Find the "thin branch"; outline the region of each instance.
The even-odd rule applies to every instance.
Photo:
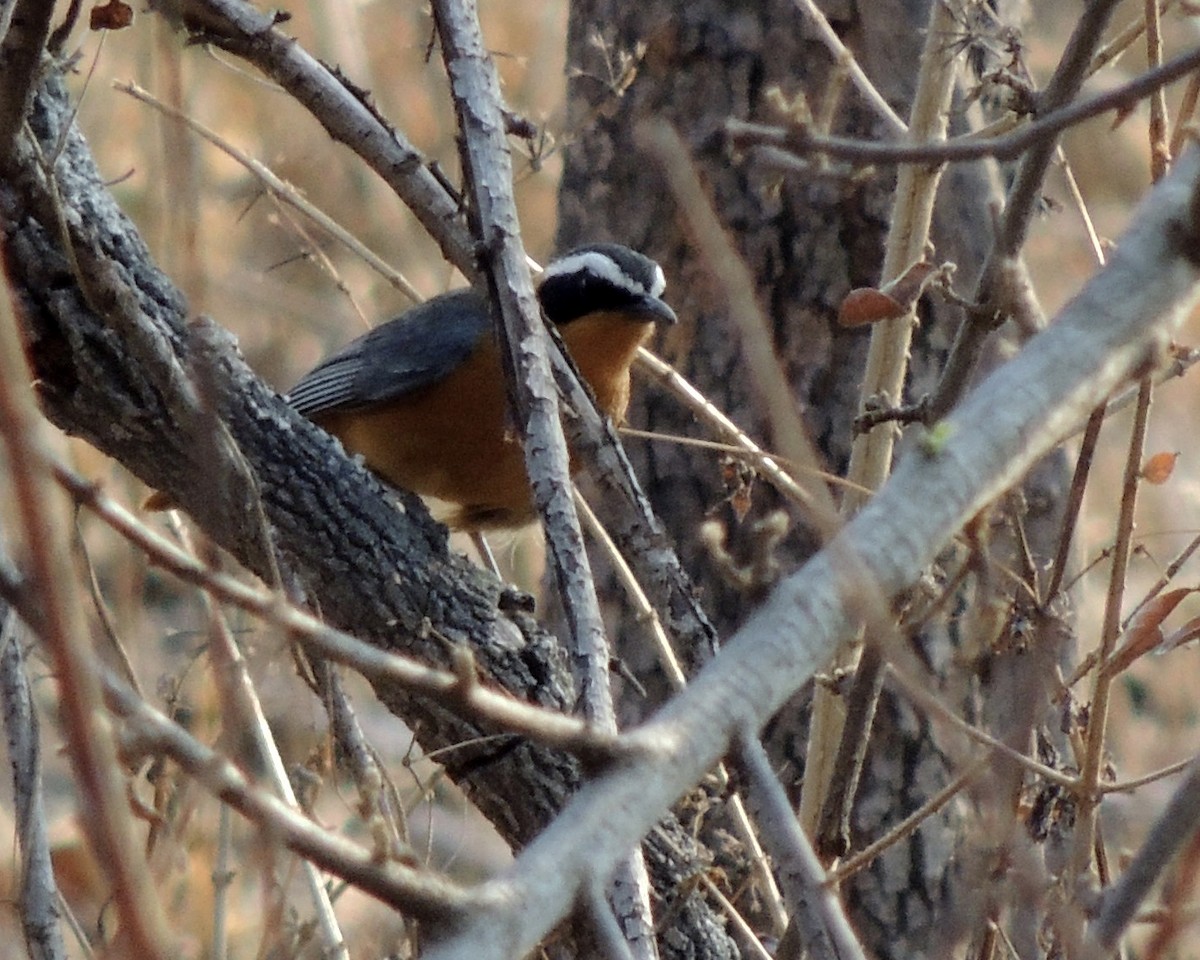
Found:
[[[185,0],[169,7],[198,38],[228,51],[255,65],[305,107],[333,138],[358,154],[392,189],[411,210],[442,251],[443,255],[470,279],[477,276],[473,248],[462,222],[458,204],[430,169],[423,155],[397,130],[386,122],[370,105],[365,93],[312,57],[300,44],[277,28],[277,17],[235,0]]]
[[[617,722],[609,676],[610,650],[573,497],[569,456],[550,360],[549,342],[521,242],[498,73],[485,48],[474,0],[432,0],[434,20],[458,120],[462,166],[471,201],[472,232],[481,245],[481,269],[500,312],[495,325],[511,403],[524,446],[526,468],[543,526],[569,631],[571,656],[584,717],[602,732],[616,734]],[[630,947],[638,960],[655,960],[657,954],[650,900],[650,884],[640,845],[633,846],[616,870],[610,887],[613,906]]]
[[[1161,780],[1179,773],[1191,765],[1195,758],[1189,758],[1169,765],[1142,776],[1130,780],[1099,784],[1098,788],[1102,794],[1121,793],[1131,792],[1141,787]]]
[[[239,738],[253,744],[256,758],[264,762],[268,782],[285,804],[299,812],[300,808],[277,743],[269,724],[243,656],[220,609],[210,594],[205,594],[204,600],[209,622],[209,639],[208,648],[228,730],[236,730]],[[301,869],[321,932],[323,955],[335,960],[350,960],[344,937],[338,923],[324,878],[311,861],[302,860]]]
[[[215,856],[212,875],[213,909],[210,960],[227,960],[229,953],[229,935],[228,922],[229,916],[228,891],[234,875],[231,869],[232,853],[232,827],[233,815],[228,806],[222,804],[219,809]]]
[[[1131,922],[1156,881],[1168,868],[1175,857],[1200,827],[1200,762],[1194,761],[1190,772],[1174,793],[1156,820],[1143,844],[1117,882],[1103,897],[1097,917],[1088,930],[1089,937],[1108,954]]]
[[[1171,160],[1168,138],[1168,121],[1165,91],[1160,88],[1149,95],[1150,115],[1148,130],[1152,182],[1156,182],[1164,176]],[[1151,69],[1162,65],[1162,45],[1161,24],[1158,0],[1144,0],[1147,62]]]
[[[7,0],[0,4],[0,169],[6,169],[13,154],[16,139],[27,116],[33,93],[37,83],[55,5],[41,0]]]
[[[194,738],[176,723],[138,698],[127,686],[108,671],[96,666],[102,674],[106,701],[113,712],[130,723],[137,747],[144,753],[167,755],[207,790],[261,827],[267,835],[322,869],[349,882],[358,889],[418,919],[440,922],[450,920],[475,908],[475,898],[445,878],[416,866],[378,857],[378,851],[365,848],[323,828],[273,794],[256,787],[231,762]]]
[[[40,724],[33,700],[16,629],[16,616],[12,607],[0,599],[0,702],[12,774],[15,815],[15,832],[21,851],[18,908],[27,947],[31,956],[43,960],[66,960],[67,954],[59,924],[59,891],[52,864],[42,776],[41,749],[38,737]]]
[[[1177,56],[1162,65],[1110,90],[1048,112],[1010,133],[992,137],[972,133],[940,143],[911,143],[870,141],[846,137],[819,136],[804,129],[787,128],[730,120],[726,124],[726,131],[734,143],[745,146],[763,143],[802,155],[820,153],[835,159],[861,165],[962,163],[987,158],[1014,160],[1034,147],[1054,139],[1069,128],[1111,111],[1124,111],[1155,91],[1195,71],[1200,65],[1200,47]]]
[[[1141,379],[1139,396],[1128,448],[1122,486],[1122,494],[1099,648],[1097,652],[1097,668],[1088,718],[1086,749],[1081,766],[1079,801],[1071,859],[1071,876],[1076,879],[1083,877],[1088,871],[1094,846],[1100,796],[1097,789],[1102,770],[1108,715],[1109,696],[1114,675],[1102,666],[1110,659],[1120,634],[1121,613],[1131,548],[1140,473],[1153,389],[1152,379],[1147,376]]]
[[[841,884],[874,861],[889,848],[914,833],[923,823],[940,810],[990,766],[990,758],[983,757],[973,763],[964,771],[923,802],[921,806],[899,823],[890,828],[884,836],[860,850],[847,857],[829,874],[828,881],[831,885]]]
[[[827,884],[824,870],[795,816],[785,791],[775,775],[765,751],[756,737],[743,733],[733,744],[738,767],[747,783],[750,803],[756,811],[756,819],[775,862],[793,919],[800,933],[807,955],[817,960],[865,960],[864,952],[853,932],[833,888]]]
[[[762,414],[767,418],[782,457],[819,476],[823,462],[802,418],[773,343],[769,323],[757,299],[754,280],[743,258],[737,253],[702,186],[696,167],[677,132],[663,123],[645,124],[638,132],[639,141],[664,169],[664,173],[695,247],[706,262],[711,276],[722,290],[741,340],[741,355],[748,364]],[[822,540],[827,540],[840,527],[836,504],[826,485],[818,481],[805,485],[807,515]]]
[[[822,12],[813,0],[794,0],[796,6],[804,15],[837,64],[844,67],[855,87],[879,117],[884,120],[892,133],[901,136],[907,132],[907,125],[896,113],[864,72],[857,59],[843,43]]]
[[[638,356],[638,367],[656,379],[687,409],[719,437],[739,451],[782,495],[808,510],[815,510],[811,496],[781,464],[780,460],[764,450],[742,431],[696,387],[672,366],[645,348],[640,348]]]
[[[423,298],[407,279],[350,232],[305,197],[292,185],[282,180],[266,165],[237,148],[226,139],[188,115],[165,104],[133,83],[115,83],[114,88],[159,111],[166,116],[183,125],[239,163],[259,180],[271,195],[317,224],[324,232],[344,245],[413,303],[419,303]]]
[[[139,548],[151,561],[180,579],[283,629],[315,656],[327,658],[346,665],[372,679],[386,680],[438,699],[452,698],[460,709],[505,729],[557,747],[601,758],[619,747],[616,738],[595,730],[579,719],[524,703],[504,693],[488,688],[479,682],[470,655],[462,651],[457,672],[435,669],[403,655],[388,653],[324,623],[274,593],[249,586],[239,580],[212,569],[156,533],[105,494],[97,486],[51,460],[56,479],[76,501],[109,525],[113,530]]]
[[[1131,21],[1098,50],[1092,61],[1090,72],[1094,74],[1111,63],[1115,63],[1136,41],[1146,31],[1146,17],[1144,14]],[[1170,11],[1176,4],[1178,0],[1161,0],[1157,7],[1156,15],[1160,16]]]
[[[850,642],[837,651],[830,670],[855,669],[858,674],[854,688],[862,699],[850,705],[820,685],[814,695],[799,815],[823,859],[841,846],[840,826],[847,821],[860,776],[880,688],[881,656],[865,658],[859,671],[861,643]],[[899,170],[878,286],[883,287],[925,256],[942,167],[909,165]],[[950,3],[931,3],[911,113],[909,137],[914,140],[944,140],[960,58],[947,50],[942,39],[954,26],[954,9]],[[894,406],[902,401],[916,316],[915,302],[907,311],[872,326],[866,364],[859,390],[857,409],[862,412],[875,402]],[[892,470],[893,451],[900,432],[890,424],[854,436],[847,476],[852,485],[841,502],[842,516],[851,517],[868,499],[857,488],[876,491]],[[838,760],[850,763],[840,768]]]
[[[1171,157],[1177,156],[1184,148],[1189,137],[1194,135],[1194,128],[1192,124],[1200,98],[1200,71],[1190,76],[1181,99],[1180,106],[1169,148]]]
[[[584,523],[606,552],[619,580],[624,587],[636,618],[648,623],[659,662],[673,691],[677,693],[686,687],[686,676],[659,617],[633,573],[606,530],[577,490],[576,497]],[[747,857],[759,879],[760,891],[778,935],[782,934],[787,926],[788,916],[768,859],[755,832],[740,793],[734,791],[729,799],[729,812],[735,833],[747,852]],[[724,792],[730,788],[730,778],[723,764],[715,770],[718,789]]]
[[[893,665],[889,665],[888,673],[894,684],[904,696],[929,714],[940,719],[964,735],[1048,781],[1072,791],[1079,790],[1079,780],[1037,761],[1010,745],[964,720],[921,684]]]
[[[1057,136],[1051,133],[1031,142],[1018,163],[1005,200],[1005,205],[992,248],[984,263],[971,300],[976,305],[966,313],[955,336],[938,385],[925,402],[926,423],[938,421],[951,409],[967,391],[985,338],[1007,318],[1033,308],[1035,302],[1018,257],[1039,204],[1043,180],[1058,147]],[[1068,109],[1085,80],[1090,63],[1119,0],[1096,0],[1081,13],[1061,58],[1045,89],[1037,95],[1037,110],[1042,113]],[[1200,48],[1194,52],[1200,65]]]
[[[1168,586],[1181,569],[1200,547],[1200,535],[1197,535],[1170,561],[1157,581],[1150,587],[1137,604],[1123,619],[1120,626],[1123,632],[1142,609]]]

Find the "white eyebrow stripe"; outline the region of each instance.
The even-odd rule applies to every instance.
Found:
[[[652,297],[660,298],[665,289],[666,285],[666,281],[664,273],[660,265],[655,264],[654,279],[651,288],[649,292]]]
[[[588,273],[608,281],[614,286],[638,296],[645,296],[648,291],[633,278],[623,271],[611,257],[597,251],[583,251],[553,262],[547,266],[543,273],[543,283],[553,277],[576,273]],[[658,295],[651,291],[651,295]]]

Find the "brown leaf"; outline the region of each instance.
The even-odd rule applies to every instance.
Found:
[[[1166,482],[1172,474],[1180,452],[1160,452],[1148,458],[1144,463],[1140,471],[1140,476],[1147,482],[1151,484],[1160,485]]]
[[[846,296],[839,307],[838,322],[845,327],[853,327],[876,323],[880,321],[904,316],[907,311],[905,306],[887,294],[873,288],[856,288]]]
[[[133,18],[133,8],[120,0],[110,0],[106,4],[93,7],[90,12],[89,21],[90,30],[114,30],[126,28],[132,24]]]
[[[901,274],[879,288],[856,288],[849,293],[840,305],[838,319],[841,325],[851,327],[874,323],[903,316],[912,309],[931,281],[945,270],[923,258],[908,266]]]
[[[1198,587],[1177,589],[1165,592],[1144,605],[1131,620],[1119,641],[1119,647],[1103,668],[1105,673],[1112,675],[1121,672],[1136,660],[1163,643],[1162,623],[1184,598],[1196,592]]]

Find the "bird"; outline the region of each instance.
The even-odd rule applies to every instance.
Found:
[[[303,376],[285,397],[294,409],[339,439],[347,453],[360,456],[367,467],[392,486],[414,492],[441,505],[434,515],[452,529],[473,533],[522,527],[536,518],[522,447],[509,418],[506,384],[486,294],[473,288],[444,293],[408,310],[354,340]],[[662,298],[666,280],[659,264],[621,243],[595,243],[576,248],[552,261],[543,272],[536,292],[545,317],[557,328],[583,379],[589,384],[600,410],[619,425],[629,403],[631,363],[657,325],[677,323],[676,314]]]

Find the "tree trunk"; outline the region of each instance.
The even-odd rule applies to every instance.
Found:
[[[894,179],[891,169],[861,181],[818,171],[780,174],[753,154],[734,152],[723,132],[727,120],[780,122],[777,102],[802,94],[817,113],[830,81],[831,57],[792,0],[628,4],[610,0],[574,0],[568,37],[569,123],[560,201],[559,248],[608,237],[637,247],[664,265],[669,299],[683,321],[655,346],[720,409],[767,449],[779,448],[766,411],[759,407],[724,295],[692,244],[663,171],[638,143],[645,124],[671,124],[687,146],[717,215],[756,280],[758,297],[806,424],[832,472],[845,473],[869,333],[837,324],[837,306],[852,288],[878,284]],[[630,440],[626,445],[636,469],[722,635],[727,635],[761,599],[770,582],[733,585],[700,536],[705,520],[718,523],[735,562],[749,564],[765,549],[773,550],[781,573],[794,568],[813,551],[815,539],[765,481],[754,484],[750,512],[739,520],[727,495],[718,454],[665,441]],[[918,956],[930,947],[934,917],[945,908],[953,843],[949,821],[934,817],[906,843],[893,848],[854,881],[847,894],[870,955]],[[927,719],[884,694],[852,824],[854,847],[876,838],[946,783],[946,766],[930,738]],[[927,3],[823,4],[836,30],[899,114],[906,116],[927,17]],[[970,290],[990,241],[988,202],[996,196],[994,174],[978,163],[952,168],[943,182],[934,229],[937,261],[955,261],[959,289]],[[921,303],[921,326],[913,341],[907,400],[915,400],[932,387],[957,323],[956,312],[941,301]],[[645,715],[668,689],[632,621],[614,635],[628,639],[618,652],[650,695],[627,692],[623,713],[629,722]],[[647,386],[636,393],[630,424],[663,434],[711,438],[675,400]],[[797,697],[768,730],[774,760],[794,786],[803,770],[806,697]],[[889,135],[880,119],[848,88],[836,113],[833,132],[868,139]],[[763,517],[782,508],[789,516],[788,533],[776,545],[758,527]],[[1059,473],[1051,472],[1051,490],[1037,505],[1050,518],[1056,513]],[[924,643],[944,647],[942,631]]]

